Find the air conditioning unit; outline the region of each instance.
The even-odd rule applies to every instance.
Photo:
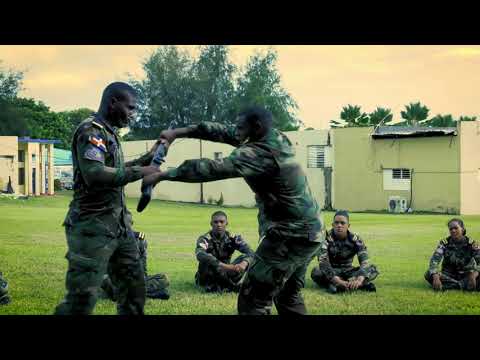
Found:
[[[405,213],[407,210],[407,199],[399,196],[390,196],[388,200],[387,208],[389,212],[396,213]]]

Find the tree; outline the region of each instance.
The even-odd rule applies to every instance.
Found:
[[[439,114],[434,117],[424,122],[424,126],[425,125],[429,127],[456,127],[457,125],[457,121],[453,119],[452,115],[448,114],[449,115],[443,115]]]
[[[380,124],[386,124],[392,121],[393,117],[393,114],[391,113],[391,109],[379,107],[377,107],[373,112],[369,114],[369,125],[374,126],[376,126]]]
[[[241,109],[253,105],[257,105],[262,106],[272,112],[274,119],[274,127],[284,131],[298,130],[303,123],[297,118],[296,113],[298,106],[296,102],[286,90],[281,86],[281,77],[276,66],[278,56],[276,50],[270,49],[265,54],[257,52],[249,59],[243,72],[239,77],[237,81],[236,101],[235,112],[237,112]]]
[[[145,74],[145,79],[138,81],[131,77],[130,81],[139,94],[137,121],[131,125],[131,131],[126,138],[133,139],[155,139],[162,130],[170,126],[179,127],[186,126],[192,123],[195,114],[191,99],[195,99],[195,93],[193,60],[186,51],[182,51],[175,46],[160,46],[144,61],[143,66]]]
[[[11,70],[4,70],[0,65],[0,99],[12,99],[16,97],[18,93],[22,88],[22,83],[24,75],[23,72],[19,72]]]
[[[232,122],[234,115],[234,100],[235,94],[234,77],[237,67],[229,61],[228,57],[229,53],[228,47],[223,45],[209,45],[200,47],[200,54],[198,59],[193,63],[193,67],[195,94],[192,105],[195,107],[195,122],[208,121],[214,121],[228,124]]]
[[[340,120],[330,120],[330,126],[334,128],[339,127],[358,127],[369,126],[369,116],[365,113],[361,113],[361,107],[356,105],[354,106],[349,104],[349,105],[343,107],[340,116]]]
[[[176,46],[160,46],[143,63],[145,78],[139,81],[131,77],[130,81],[139,93],[139,104],[138,119],[131,127],[131,132],[124,137],[128,139],[152,139],[157,137],[160,131],[170,126],[179,127],[197,123],[201,121],[214,121],[227,124],[232,123],[237,112],[247,106],[260,105],[270,110],[274,117],[274,126],[285,131],[298,129],[301,123],[296,117],[297,104],[281,85],[280,76],[276,67],[277,53],[271,49],[265,54],[257,53],[249,59],[242,72],[229,60],[229,50],[227,46],[219,45],[200,46],[198,58],[194,58],[184,51],[179,50]]]
[[[12,104],[9,100],[0,98],[0,136],[17,136],[21,137],[29,134],[29,127],[27,122],[23,116],[22,112]]]
[[[459,116],[461,117],[457,120],[460,121],[476,121],[477,119],[477,117],[475,116],[471,117],[467,116]]]
[[[411,103],[405,106],[405,111],[401,111],[401,116],[405,121],[405,125],[410,126],[418,126],[420,122],[425,121],[428,117],[429,109],[425,106],[424,106],[419,102],[415,103]]]

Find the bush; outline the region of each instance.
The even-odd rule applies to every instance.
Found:
[[[214,202],[214,200],[210,195],[207,200],[208,204],[213,204]]]
[[[54,191],[58,191],[62,190],[62,187],[61,183],[59,179],[55,179],[54,182]]]
[[[222,194],[221,192],[221,195],[219,199],[219,200],[216,201],[216,203],[218,206],[222,206],[224,202],[223,192]]]

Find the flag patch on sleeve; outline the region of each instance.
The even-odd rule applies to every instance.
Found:
[[[107,149],[104,140],[100,138],[94,136],[90,136],[89,138],[89,142],[104,152],[107,152]]]

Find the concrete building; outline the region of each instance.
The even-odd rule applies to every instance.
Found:
[[[385,127],[339,128],[328,130],[296,131],[286,133],[295,148],[297,159],[304,167],[313,193],[322,208],[345,209],[352,211],[390,211],[394,212],[419,211],[458,214],[480,214],[480,122],[460,122],[457,128],[410,128],[389,126]],[[254,196],[242,178],[199,184],[189,184],[170,182],[162,182],[154,190],[154,198],[177,201],[200,202],[202,191],[204,201],[217,200],[223,195],[225,205],[255,206]],[[234,147],[205,141],[201,141],[189,139],[178,139],[171,148],[163,169],[180,165],[184,160],[202,157],[213,159],[229,155]],[[154,141],[135,141],[123,143],[124,152],[128,160],[145,152],[153,145]],[[127,197],[139,197],[141,182],[126,186]]]
[[[305,171],[313,193],[321,207],[331,203],[332,168],[333,164],[330,136],[328,130],[313,130],[309,131],[298,131],[285,133],[295,147],[297,160],[303,165]],[[225,205],[234,205],[250,207],[255,206],[254,194],[242,178],[211,182],[202,184],[189,184],[177,182],[161,182],[154,190],[153,196],[158,199],[188,202],[200,202],[203,188],[203,199],[206,204],[211,200],[217,201],[223,195]],[[228,156],[235,149],[229,145],[191,139],[177,139],[170,149],[165,163],[162,168],[176,167],[186,160],[191,159],[196,159],[201,157],[215,159]],[[130,141],[122,144],[126,161],[130,160],[149,150],[155,141]],[[141,181],[126,186],[126,195],[130,197],[139,197]]]
[[[7,185],[10,181],[14,194],[21,195],[31,195],[54,194],[54,188],[53,184],[54,174],[53,158],[54,144],[60,142],[59,140],[31,139],[27,137],[23,138],[19,138],[15,136],[0,136],[0,190],[4,193],[7,189]]]
[[[403,212],[407,210],[462,214],[480,214],[480,137],[479,122],[460,122],[457,128],[404,128],[400,127],[360,128],[345,128],[333,129],[335,167],[333,177],[333,207],[337,209],[347,209],[351,211],[386,210],[397,212]]]

